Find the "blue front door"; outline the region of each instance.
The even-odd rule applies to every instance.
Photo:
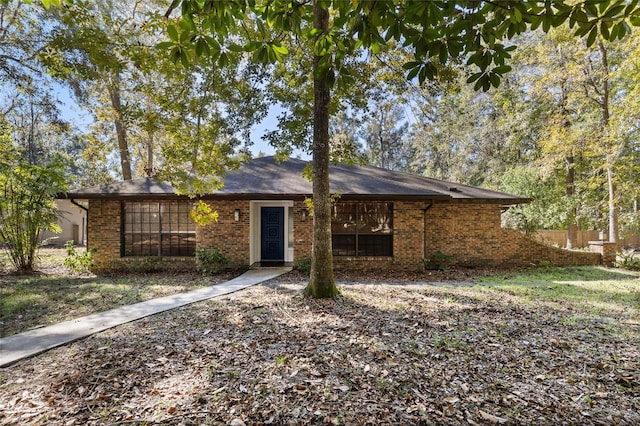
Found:
[[[261,207],[261,261],[284,261],[284,207]]]

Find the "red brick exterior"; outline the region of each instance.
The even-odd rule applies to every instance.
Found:
[[[305,257],[311,257],[312,253],[313,229],[313,217],[309,216],[309,211],[303,200],[296,200],[293,207],[294,217],[294,258]]]
[[[214,210],[218,212],[218,221],[212,223],[203,227],[197,227],[196,236],[196,247],[208,247],[212,245],[216,245],[218,249],[226,255],[229,261],[228,267],[233,268],[240,268],[249,266],[250,260],[250,202],[247,200],[229,201],[209,201],[208,203]],[[235,222],[235,209],[239,210],[239,220]]]
[[[452,263],[463,266],[512,266],[548,263],[558,266],[596,264],[600,263],[600,258],[597,254],[564,250],[543,245],[514,230],[500,227],[502,206],[498,204],[492,204],[468,202],[468,203],[435,204],[427,213],[427,237],[428,245],[427,256],[431,256],[436,251],[453,256]]]
[[[610,267],[614,266],[616,260],[618,248],[618,244],[613,242],[603,241],[589,241],[589,248],[591,252],[598,253],[602,257],[602,261],[603,265]]]
[[[511,266],[547,263],[558,266],[592,264],[600,264],[602,255],[595,253],[568,251],[543,245],[513,230],[501,228],[501,206],[497,204],[474,202],[444,202],[440,203],[401,201],[394,201],[393,206],[393,215],[394,238],[392,258],[356,258],[334,257],[334,267],[367,270],[378,269],[416,271],[424,268],[423,259],[431,257],[438,251],[451,257],[450,264],[462,266]],[[250,200],[227,201],[209,201],[219,215],[218,221],[204,227],[198,227],[196,234],[196,247],[207,247],[214,243],[229,259],[229,267],[236,268],[248,267],[250,262]],[[109,200],[90,200],[88,230],[89,248],[97,248],[94,258],[98,269],[108,269],[116,267],[122,262],[130,262],[132,258],[121,258],[121,202]],[[311,256],[313,218],[309,216],[303,200],[294,200],[293,211],[294,232],[293,239],[294,258]],[[194,263],[194,259],[168,258],[169,264]],[[236,208],[240,212],[239,221],[234,220]]]
[[[96,250],[93,255],[94,263],[96,269],[110,269],[114,266],[113,263],[121,258],[121,231],[120,233],[122,208],[120,201],[112,200],[91,200],[89,204],[87,227],[88,240],[87,244],[87,248]]]

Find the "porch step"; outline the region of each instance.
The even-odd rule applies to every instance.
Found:
[[[293,262],[275,261],[263,261],[261,262],[257,262],[251,265],[249,269],[254,270],[266,269],[277,268],[293,268],[294,266]]]

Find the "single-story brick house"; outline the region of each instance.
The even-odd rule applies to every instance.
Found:
[[[194,264],[196,248],[214,244],[229,257],[229,267],[242,268],[266,262],[294,263],[297,259],[311,256],[313,220],[303,200],[312,195],[312,185],[302,176],[306,161],[292,159],[278,164],[272,156],[254,159],[226,175],[221,189],[201,198],[220,214],[218,221],[201,228],[189,218],[194,200],[176,194],[171,185],[144,178],[70,191],[64,198],[88,203],[87,231],[89,248],[95,248],[94,261],[98,269],[118,268],[124,262],[134,262],[148,257],[159,258],[164,266]],[[432,257],[438,252],[451,257],[450,263],[462,266],[499,266],[532,264],[544,261],[559,265],[600,263],[599,254],[571,252],[541,245],[513,230],[501,228],[501,213],[509,207],[530,200],[505,193],[367,166],[332,165],[330,169],[330,190],[341,195],[332,208],[332,232],[334,263],[337,268],[381,269],[414,271],[424,268],[423,259]]]

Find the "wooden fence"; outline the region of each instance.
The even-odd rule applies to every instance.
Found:
[[[533,237],[546,244],[561,247],[566,247],[567,237],[567,230],[539,230]],[[588,247],[588,241],[599,241],[599,231],[577,231],[577,237],[573,248],[584,248]],[[620,246],[624,248],[640,248],[640,234],[630,234],[620,239]],[[605,231],[605,241],[608,240],[608,232]]]

